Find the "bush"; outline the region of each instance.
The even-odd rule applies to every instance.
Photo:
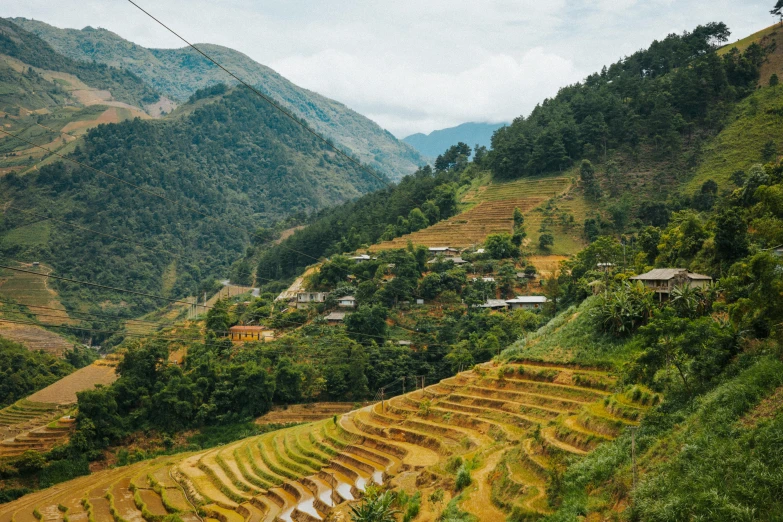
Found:
[[[470,471],[464,464],[458,471],[456,480],[455,485],[456,490],[460,491],[471,484],[472,480],[470,475]]]

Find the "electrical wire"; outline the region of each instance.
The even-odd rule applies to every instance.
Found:
[[[283,107],[271,98],[240,78],[213,58],[180,35],[149,12],[132,0],[127,1],[175,36],[199,54],[218,67],[227,74],[246,87],[302,128],[335,152],[352,163],[365,172],[378,180],[386,186],[390,185],[389,181],[380,177],[366,166],[354,158],[344,152],[314,130],[304,123],[292,113]]]

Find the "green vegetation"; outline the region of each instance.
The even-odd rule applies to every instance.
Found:
[[[164,284],[171,289],[170,295],[180,297],[199,293],[201,282],[222,275],[251,240],[247,232],[260,223],[271,223],[283,216],[317,209],[379,187],[379,182],[346,161],[332,156],[306,132],[243,88],[231,92],[176,119],[162,122],[136,120],[91,130],[84,143],[74,153],[73,158],[168,198],[160,199],[67,162],[56,162],[23,177],[4,176],[0,181],[0,191],[5,201],[19,199],[16,205],[142,244],[145,248],[54,222],[46,246],[14,244],[4,239],[0,248],[6,257],[42,259],[51,263],[59,275],[155,294],[162,293]],[[162,302],[109,291],[85,291],[83,286],[64,283],[57,286],[69,310],[84,304],[90,310],[123,318],[142,315]],[[0,234],[30,223],[30,216],[17,212],[7,212],[0,223]],[[162,280],[172,262],[176,263],[176,282]],[[108,320],[93,325],[95,329],[110,330],[113,324]]]
[[[587,78],[583,82],[561,89],[556,97],[538,106],[528,118],[518,118],[509,126],[499,129],[493,136],[492,149],[486,157],[498,179],[509,179],[562,170],[581,158],[606,160],[609,150],[625,147],[636,148],[646,143],[663,156],[679,150],[684,140],[690,140],[696,127],[702,132],[716,133],[725,117],[723,107],[747,95],[755,88],[764,51],[758,44],[749,46],[744,52],[730,52],[720,57],[715,53],[718,44],[726,42],[730,33],[724,23],[712,23],[681,35],[673,34]],[[586,183],[585,190],[594,196],[599,196],[593,179],[583,166],[582,178]]]
[[[56,52],[52,47],[36,36],[13,23],[0,18],[0,53],[13,57],[29,65],[42,69],[72,74],[94,88],[109,90],[116,99],[137,106],[152,103],[158,100],[159,95],[138,77],[130,71],[92,62],[74,60]]]
[[[32,352],[20,345],[0,337],[0,408],[6,406],[35,392],[49,385],[72,372],[74,367],[58,358],[43,352]]]
[[[329,138],[365,163],[397,180],[410,173],[425,162],[424,158],[413,148],[395,138],[377,124],[340,103],[295,85],[267,67],[234,50],[217,45],[201,44],[199,47],[241,78],[270,96],[323,135]],[[151,88],[180,103],[185,101],[198,90],[231,80],[222,70],[187,47],[176,49],[148,49],[128,41],[105,29],[87,27],[82,30],[57,28],[38,21],[14,18],[13,23],[39,36],[61,54],[81,63],[96,63],[103,67],[122,67],[121,73],[136,75]]]

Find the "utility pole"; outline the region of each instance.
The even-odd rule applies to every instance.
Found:
[[[632,430],[632,456],[633,478],[633,487],[635,491],[637,482],[637,478],[636,455],[636,451],[635,436],[637,428],[635,426]]]
[[[330,472],[331,479],[332,479],[330,484],[331,486],[331,496],[332,508],[335,504],[335,481],[334,472]]]
[[[405,392],[405,378],[403,375],[402,380],[402,393],[404,396]]]
[[[385,391],[382,387],[380,391],[381,393],[382,411],[382,413],[385,413],[385,408],[384,397]]]

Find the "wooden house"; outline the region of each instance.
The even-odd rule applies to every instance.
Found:
[[[640,281],[648,288],[655,292],[661,300],[668,297],[674,288],[680,286],[705,287],[713,280],[710,276],[690,272],[686,269],[674,268],[662,268],[660,269],[654,269],[646,273],[636,276],[630,278],[631,280]]]

